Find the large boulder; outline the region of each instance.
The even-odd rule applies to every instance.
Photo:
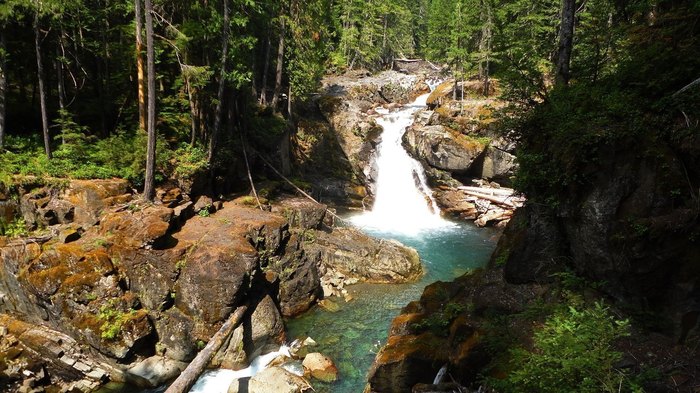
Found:
[[[249,361],[262,353],[267,353],[278,349],[284,338],[284,325],[281,314],[272,298],[268,295],[264,295],[250,308],[254,307],[252,313],[246,315],[239,326],[233,332],[226,345],[219,350],[212,361],[214,365],[232,369],[239,369],[244,367]]]
[[[283,315],[289,317],[298,315],[307,310],[323,296],[320,282],[319,265],[318,258],[314,258],[317,254],[307,252],[305,245],[304,233],[315,234],[315,230],[308,230],[308,232],[292,233],[282,256],[273,258],[266,263],[265,267],[266,279],[279,285],[279,304]]]
[[[475,177],[495,181],[503,185],[510,184],[512,178],[515,174],[517,167],[516,156],[507,151],[503,150],[489,144],[470,169],[470,174]]]
[[[324,268],[343,273],[347,277],[352,277],[366,282],[391,283],[410,282],[420,277],[423,273],[418,254],[414,249],[404,246],[397,241],[371,238],[358,230],[350,228],[336,228],[330,233],[316,231],[313,239],[309,239],[304,245],[305,250],[316,258]]]
[[[410,127],[404,135],[403,142],[410,154],[433,167],[455,173],[465,173],[469,171],[473,164],[483,153],[487,146],[485,141],[462,134],[452,129],[439,125],[420,127]]]
[[[178,233],[173,235],[176,244],[174,250],[184,250],[180,260],[170,262],[178,265],[179,275],[174,290],[175,306],[197,321],[198,328],[208,336],[214,333],[215,325],[223,321],[244,298],[253,280],[253,276],[258,269],[258,248],[263,249],[272,254],[278,253],[286,234],[286,222],[282,217],[258,210],[226,202],[221,210],[208,217],[194,217],[187,222]]]
[[[124,379],[128,382],[134,385],[145,388],[155,388],[177,377],[186,367],[187,363],[174,360],[164,356],[156,355],[145,359],[128,368],[124,373]]]

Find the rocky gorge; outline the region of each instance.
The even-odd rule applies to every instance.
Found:
[[[259,355],[279,348],[286,338],[284,318],[298,316],[332,295],[352,302],[347,286],[360,282],[395,283],[417,280],[423,273],[417,252],[394,241],[374,239],[355,229],[341,226],[327,205],[288,195],[279,184],[261,184],[270,203],[258,209],[249,194],[212,198],[173,185],[159,189],[157,203],[143,203],[124,180],[89,181],[21,178],[0,188],[0,217],[21,217],[26,225],[44,230],[23,238],[0,238],[0,363],[8,389],[27,391],[91,391],[110,379],[145,387],[157,386],[179,374],[237,306],[247,304],[250,311],[213,359],[210,366],[241,370]],[[652,363],[692,387],[698,348],[673,348],[680,320],[697,308],[697,212],[673,196],[687,176],[695,181],[697,174],[685,162],[697,160],[692,140],[653,156],[640,158],[615,148],[600,152],[600,175],[590,188],[564,190],[568,196],[552,210],[533,194],[528,201],[508,187],[516,169],[514,142],[492,128],[498,100],[482,97],[483,84],[473,81],[439,83],[402,139],[406,150],[423,164],[438,205],[448,215],[505,230],[487,268],[469,272],[451,282],[437,282],[426,287],[420,299],[407,304],[389,327],[389,338],[378,353],[368,377],[367,392],[436,392],[477,389],[485,377],[503,375],[502,336],[527,343],[542,316],[531,317],[544,304],[554,303],[569,289],[564,282],[570,270],[600,284],[577,289],[587,301],[607,300],[620,302],[616,312],[656,318],[663,309],[663,327],[652,333],[639,328],[632,339],[617,343],[625,355],[625,369],[637,370]],[[391,111],[430,91],[428,83],[441,76],[435,69],[412,75],[395,71],[326,78],[323,92],[302,113],[294,140],[296,163],[309,185],[309,193],[324,203],[355,211],[371,206],[375,193],[377,147],[382,138],[376,119],[379,105]],[[290,391],[309,387],[280,367],[271,367],[248,385]],[[451,382],[434,380],[443,366]],[[668,382],[650,390],[671,392]],[[670,176],[674,183],[658,180]]]

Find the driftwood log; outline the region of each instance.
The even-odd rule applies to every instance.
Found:
[[[493,203],[509,208],[515,209],[520,206],[513,201],[509,200],[511,197],[488,195],[483,194],[483,193],[465,190],[461,190],[466,194],[474,197],[480,199],[486,200]]]
[[[227,320],[186,368],[168,388],[164,393],[184,393],[189,391],[205,368],[210,361],[212,357],[219,349],[228,337],[238,325],[247,310],[247,305],[241,305],[230,316]]]

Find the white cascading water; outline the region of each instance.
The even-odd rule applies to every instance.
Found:
[[[382,138],[378,148],[378,157],[376,163],[378,170],[375,201],[371,211],[352,217],[351,221],[357,226],[381,231],[398,232],[409,235],[416,235],[422,231],[452,226],[455,225],[441,218],[439,209],[432,196],[432,192],[428,186],[422,166],[406,152],[402,145],[402,138],[407,128],[413,123],[415,113],[426,104],[428,93],[417,98],[415,102],[395,112],[377,111],[383,115],[376,121],[383,129]]]
[[[280,356],[291,357],[290,351],[288,346],[282,345],[278,351],[271,352],[257,357],[252,361],[249,367],[237,371],[226,369],[209,370],[202,374],[190,391],[190,393],[227,393],[230,385],[234,380],[252,377],[264,369],[275,359]]]

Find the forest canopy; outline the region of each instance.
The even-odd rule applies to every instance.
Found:
[[[284,1],[222,0],[216,1],[124,0],[5,0],[0,6],[0,121],[1,177],[17,172],[56,176],[87,177],[123,176],[141,186],[149,171],[144,158],[149,151],[151,171],[162,178],[185,162],[187,168],[216,168],[226,162],[226,154],[237,154],[244,135],[269,144],[258,149],[274,149],[279,137],[294,130],[293,106],[313,96],[324,74],[362,68],[377,70],[390,68],[396,58],[423,58],[448,68],[456,78],[498,78],[505,98],[517,108],[511,118],[523,120],[522,110],[546,102],[561,86],[617,86],[619,91],[638,86],[653,94],[678,90],[698,78],[697,21],[700,6],[696,1],[526,0],[290,0]],[[698,97],[692,89],[680,99]]]

